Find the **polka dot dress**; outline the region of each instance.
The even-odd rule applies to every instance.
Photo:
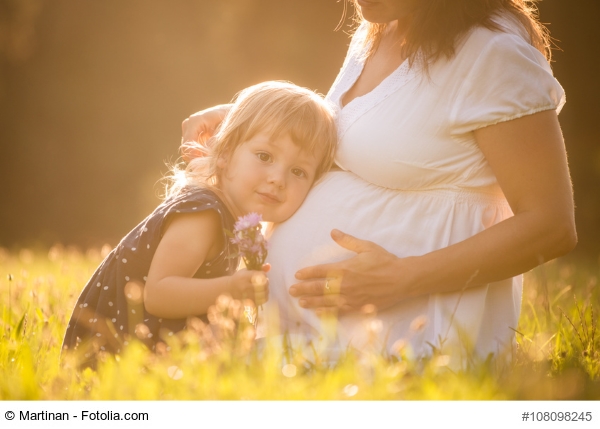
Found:
[[[163,231],[163,227],[172,216],[185,213],[195,213],[207,210],[215,210],[220,214],[223,229],[233,230],[234,219],[222,202],[211,190],[195,188],[186,190],[167,200],[130,232],[106,258],[100,265],[83,290],[74,308],[63,342],[63,348],[74,349],[83,343],[93,343],[94,347],[87,352],[85,357],[93,360],[92,351],[103,351],[119,354],[133,337],[143,341],[152,351],[161,337],[170,335],[185,328],[186,319],[169,319],[156,317],[146,312],[143,303],[143,289],[151,262]],[[239,261],[228,256],[234,252],[233,246],[226,237],[225,248],[215,259],[205,262],[193,277],[198,278],[214,278],[233,274]]]

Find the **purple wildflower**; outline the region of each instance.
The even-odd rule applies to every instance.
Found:
[[[239,217],[237,221],[234,226],[234,232],[248,229],[254,227],[260,226],[260,222],[262,221],[262,215],[255,213],[250,213],[246,215]]]
[[[238,246],[239,254],[243,259],[248,270],[261,270],[267,256],[267,242],[261,232],[261,227],[262,215],[255,213],[250,213],[240,217],[234,226],[233,237],[230,241]]]

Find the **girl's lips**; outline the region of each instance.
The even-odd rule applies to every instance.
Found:
[[[275,195],[268,193],[263,193],[259,192],[256,194],[258,194],[262,201],[271,204],[277,204],[281,202],[279,198]]]

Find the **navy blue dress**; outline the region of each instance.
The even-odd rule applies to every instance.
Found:
[[[118,355],[133,337],[143,342],[154,351],[157,341],[185,328],[186,319],[175,319],[159,318],[146,312],[143,303],[143,289],[152,259],[163,233],[163,228],[172,216],[181,213],[196,213],[206,210],[216,210],[220,215],[223,229],[233,230],[234,219],[221,200],[211,190],[199,188],[188,188],[177,195],[166,200],[151,214],[122,239],[115,249],[102,262],[85,287],[77,301],[67,328],[63,343],[63,348],[74,350],[81,344],[91,345],[86,351],[85,357],[93,360],[95,352],[104,351]],[[225,235],[225,249],[213,260],[205,261],[193,277],[198,278],[214,278],[233,274],[237,268],[238,260],[229,256],[235,253],[234,246]]]

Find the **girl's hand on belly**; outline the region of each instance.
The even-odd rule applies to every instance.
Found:
[[[296,277],[300,282],[291,286],[289,292],[293,296],[299,298],[299,303],[303,308],[324,309],[339,308],[342,312],[357,311],[367,304],[373,304],[379,309],[388,308],[402,299],[402,284],[406,284],[406,279],[397,274],[403,271],[399,266],[404,265],[405,259],[401,259],[390,253],[380,246],[372,242],[356,238],[337,230],[332,230],[331,237],[341,246],[358,254],[354,257],[340,262],[320,265],[304,268],[296,273]]]

